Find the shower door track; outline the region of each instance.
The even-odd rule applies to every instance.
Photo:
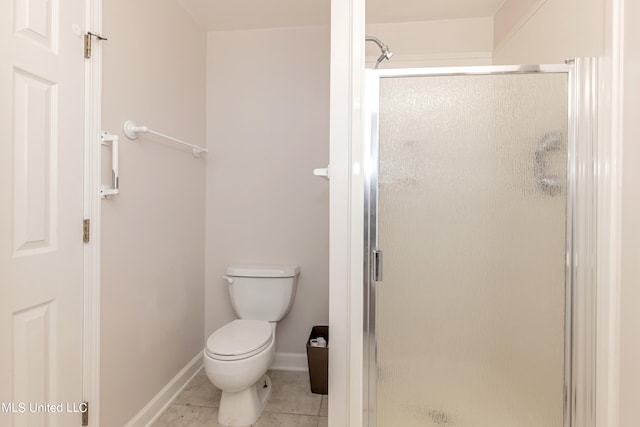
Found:
[[[568,129],[565,278],[564,361],[564,427],[595,427],[596,346],[596,191],[597,185],[596,164],[597,60],[593,58],[577,58],[558,65],[493,66],[368,70],[365,75],[364,152],[364,259],[363,284],[363,427],[389,427],[376,425],[377,350],[376,333],[376,283],[373,279],[373,269],[379,258],[373,259],[377,248],[378,205],[379,79],[402,77],[453,76],[548,73],[566,73],[568,78]]]

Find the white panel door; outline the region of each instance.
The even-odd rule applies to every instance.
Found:
[[[82,319],[83,259],[82,226],[83,204],[83,141],[84,71],[81,30],[84,19],[84,0],[5,0],[0,3],[0,412],[0,426],[80,426],[81,414],[72,412],[82,400]]]

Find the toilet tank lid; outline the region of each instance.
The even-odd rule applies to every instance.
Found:
[[[227,267],[227,275],[238,277],[292,277],[297,275],[301,272],[299,266],[283,265],[235,265]]]

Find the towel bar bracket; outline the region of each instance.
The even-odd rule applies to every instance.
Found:
[[[109,187],[102,185],[100,193],[101,198],[105,199],[115,195],[119,194],[119,137],[106,131],[101,131],[101,144],[107,146],[111,146],[112,154],[112,186]]]

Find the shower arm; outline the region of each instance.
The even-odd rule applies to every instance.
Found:
[[[377,69],[380,63],[385,59],[389,60],[393,55],[388,46],[381,41],[381,40],[374,36],[365,36],[365,41],[371,41],[377,44],[382,51],[381,55],[377,58],[376,62],[375,69]]]
[[[371,41],[377,44],[382,51],[385,47],[386,46],[381,40],[374,36],[365,36],[365,41]]]

